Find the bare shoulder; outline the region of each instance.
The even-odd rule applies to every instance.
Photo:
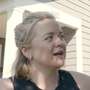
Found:
[[[0,80],[0,90],[14,90],[13,87],[13,85],[11,81],[9,80],[11,79],[5,78],[1,79]]]
[[[75,80],[77,84],[80,89],[81,90],[90,90],[90,76],[86,75],[85,74],[73,71],[69,71],[71,75],[72,75]]]

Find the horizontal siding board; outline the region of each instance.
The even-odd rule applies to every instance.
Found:
[[[90,27],[83,25],[80,26],[90,29]]]
[[[82,19],[82,20],[87,22],[90,23],[90,21]]]
[[[84,20],[82,20],[82,25],[90,28],[90,22],[88,22]]]
[[[88,39],[90,39],[90,33],[86,32],[88,33],[82,32],[82,37]]]
[[[90,12],[90,8],[89,10],[90,7],[84,3],[83,3],[78,0],[66,0],[69,2],[81,8]]]
[[[89,40],[82,38],[82,44],[85,45],[90,46],[90,40]]]
[[[69,45],[71,46],[67,46],[67,52],[74,51],[76,50],[76,45]]]
[[[77,69],[76,65],[72,65],[74,66],[64,66],[60,69],[62,69],[70,71],[77,71]]]
[[[83,57],[90,58],[90,53],[86,52],[82,52]]]
[[[90,34],[90,29],[83,26],[82,27],[82,32],[85,32]]]
[[[76,57],[73,58],[65,59],[67,61],[76,60]]]
[[[83,66],[85,64],[86,65],[90,65],[90,59],[87,59],[83,58]]]
[[[56,1],[56,3],[60,4],[64,4],[63,5],[68,7],[66,8],[69,8],[73,10],[86,16],[90,17],[90,11],[87,11],[82,8],[81,9],[78,5],[77,7],[76,5],[64,0],[60,1]]]
[[[66,58],[66,59],[71,58],[75,57],[74,58],[76,57],[76,52],[69,52],[71,53],[67,53]]]
[[[84,45],[82,45],[82,50],[85,51],[90,52],[90,46]]]
[[[83,65],[83,71],[90,71],[90,65]]]
[[[77,0],[66,0],[69,2],[85,10],[90,12],[90,8],[89,10],[90,7],[87,5]]]
[[[90,0],[78,0],[81,2],[87,5],[88,6],[90,6]]]
[[[66,66],[69,65],[67,66],[71,65],[75,65],[76,63],[76,58],[71,58],[73,59],[65,60],[65,64]]]

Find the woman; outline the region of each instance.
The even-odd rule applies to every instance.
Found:
[[[34,12],[36,13],[31,13],[24,19],[22,23],[15,28],[15,37],[16,45],[18,48],[18,53],[15,62],[17,62],[13,71],[14,81],[13,78],[1,79],[0,82],[0,89],[3,90],[89,90],[90,81],[90,77],[82,74],[81,73],[73,72],[69,71],[69,72],[63,70],[59,70],[64,64],[65,63],[66,51],[66,44],[64,38],[63,32],[60,26],[52,14],[45,12]]]

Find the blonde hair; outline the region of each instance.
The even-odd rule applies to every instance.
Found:
[[[26,76],[29,80],[30,78],[30,72],[31,74],[30,69],[30,60],[27,59],[22,53],[20,49],[20,45],[21,47],[22,45],[26,47],[27,48],[31,48],[31,42],[33,39],[35,35],[33,34],[32,33],[33,28],[36,22],[40,21],[41,20],[46,18],[51,19],[55,19],[55,17],[51,14],[47,12],[32,12],[34,13],[30,13],[23,21],[19,26],[15,32],[15,41],[16,45],[18,48],[17,52],[17,56],[15,60],[13,67],[14,66],[13,68],[12,66],[12,74],[18,78],[26,78]]]

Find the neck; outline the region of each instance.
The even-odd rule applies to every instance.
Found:
[[[32,71],[33,69],[32,76],[31,77],[33,82],[41,89],[46,90],[54,90],[58,84],[58,82],[59,78],[57,77],[59,77],[57,68],[56,70],[51,70],[49,69],[45,70],[38,68],[33,67]]]

